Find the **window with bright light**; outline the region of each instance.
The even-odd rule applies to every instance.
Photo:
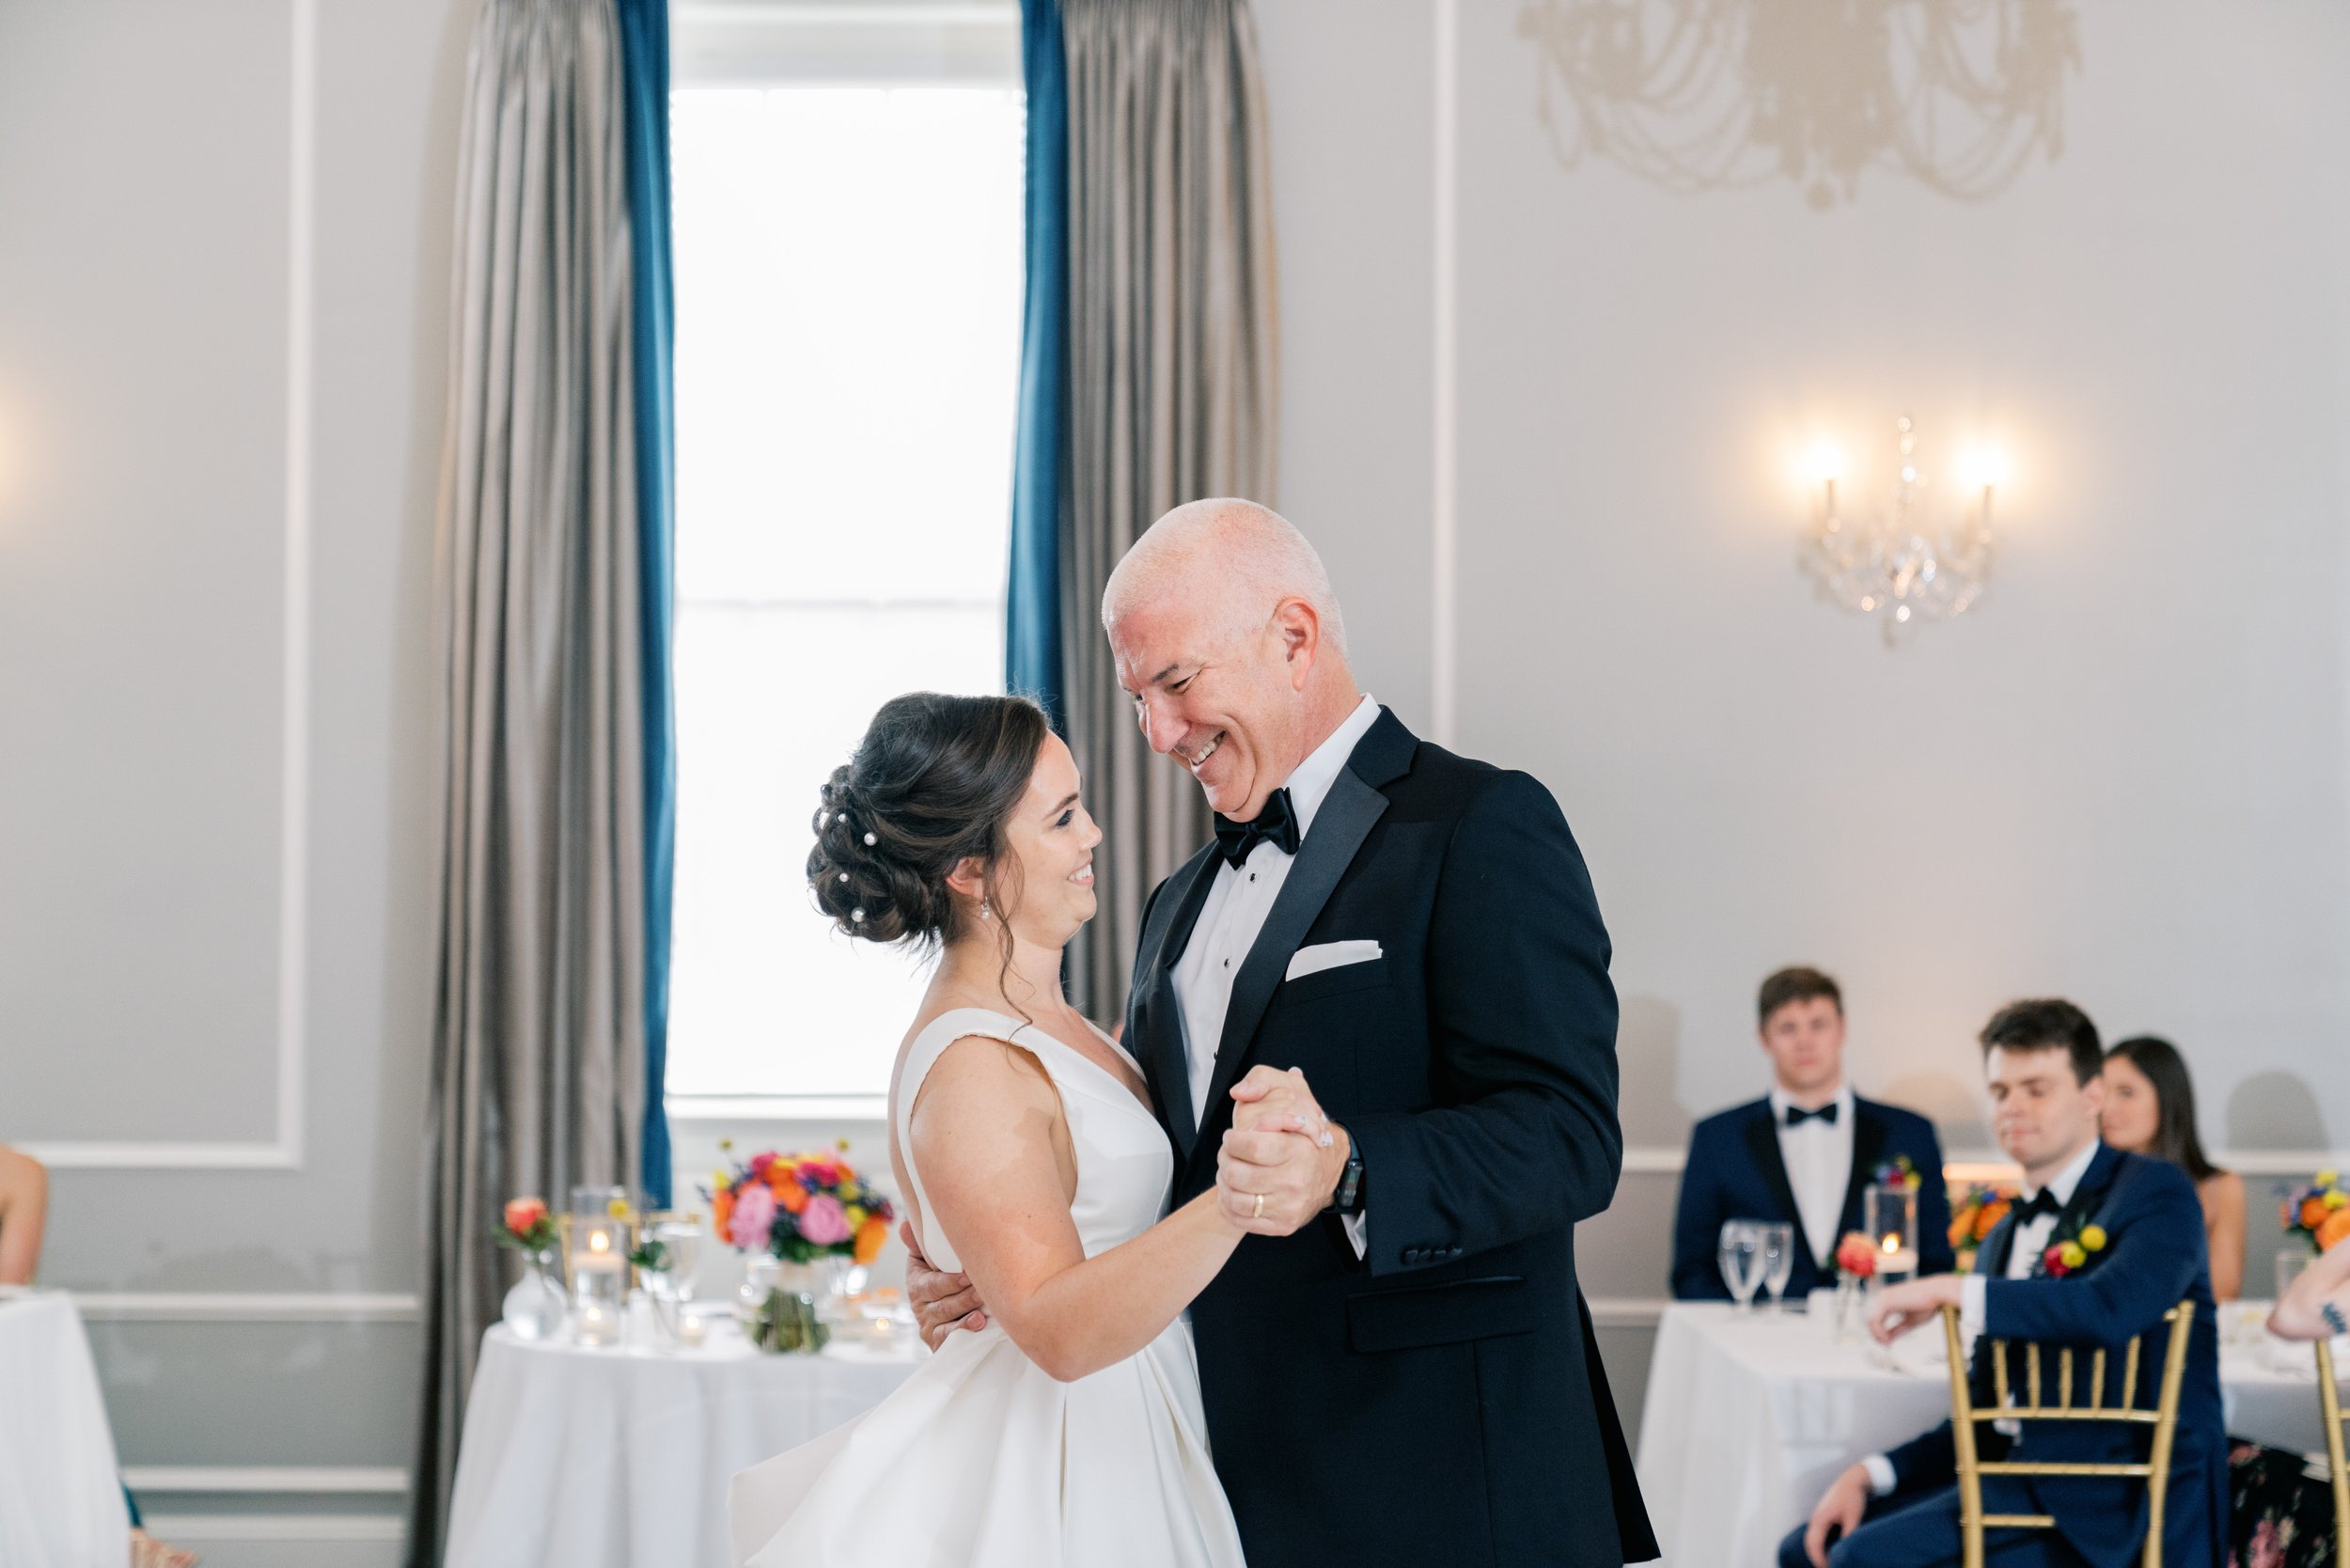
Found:
[[[1022,298],[1023,104],[1016,85],[682,86],[672,96],[679,465],[676,680],[680,808],[667,1089],[672,1095],[879,1095],[928,975],[909,957],[836,934],[814,910],[804,879],[820,785],[849,755],[880,703],[906,690],[1001,691],[1010,493]]]

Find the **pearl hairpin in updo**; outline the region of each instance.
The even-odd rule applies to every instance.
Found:
[[[852,917],[854,923],[860,924],[864,923],[866,919],[866,911],[861,908],[853,909]]]
[[[863,837],[864,843],[870,847],[877,845],[877,835],[870,830]]]

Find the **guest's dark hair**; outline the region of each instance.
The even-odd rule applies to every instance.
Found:
[[[1771,975],[1762,982],[1758,995],[1758,1022],[1765,1027],[1773,1014],[1788,1004],[1825,997],[1833,1002],[1841,1018],[1843,1011],[1841,991],[1835,980],[1816,968],[1798,965],[1783,968]]]
[[[2082,1009],[2061,998],[2018,1000],[1999,1010],[1983,1028],[1979,1039],[1986,1056],[1994,1047],[2021,1052],[2065,1050],[2078,1084],[2085,1086],[2102,1071],[2103,1055],[2096,1028]]]
[[[2125,1059],[2140,1072],[2154,1088],[2158,1116],[2150,1152],[2184,1168],[2196,1183],[2223,1172],[2208,1159],[2200,1138],[2190,1074],[2179,1050],[2166,1039],[2138,1035],[2117,1043],[2107,1052],[2106,1060]]]
[[[998,883],[1006,862],[1005,825],[1029,784],[1050,728],[1040,706],[1026,698],[912,693],[891,699],[878,711],[852,758],[823,784],[807,870],[817,907],[850,936],[932,949],[959,935],[964,918],[947,879],[962,861],[975,856],[984,861],[984,896],[999,912],[1016,903],[1019,890]],[[1000,925],[1009,964],[1010,930]]]

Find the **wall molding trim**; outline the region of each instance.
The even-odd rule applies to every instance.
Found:
[[[1669,1301],[1665,1298],[1635,1297],[1592,1297],[1586,1302],[1593,1325],[1599,1327],[1653,1327]]]
[[[331,1466],[128,1466],[123,1468],[124,1482],[135,1493],[255,1495],[278,1494],[330,1495],[406,1494],[409,1471],[403,1467]]]
[[[415,1294],[82,1292],[69,1292],[79,1313],[88,1322],[179,1322],[262,1323],[421,1322],[421,1298]]]
[[[404,1519],[392,1514],[149,1514],[146,1517],[149,1532],[161,1540],[208,1544],[237,1542],[348,1544],[368,1543],[400,1544],[405,1538]]]
[[[25,1140],[21,1148],[55,1169],[300,1169],[304,1152],[309,791],[310,574],[317,98],[317,0],[290,0],[290,82],[285,487],[283,528],[283,708],[279,774],[281,782],[275,1134],[270,1142],[189,1142],[141,1140]]]

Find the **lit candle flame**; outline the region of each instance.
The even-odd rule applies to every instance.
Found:
[[[608,1250],[610,1244],[608,1236],[600,1231],[591,1233],[589,1239],[590,1250],[599,1253]]]

